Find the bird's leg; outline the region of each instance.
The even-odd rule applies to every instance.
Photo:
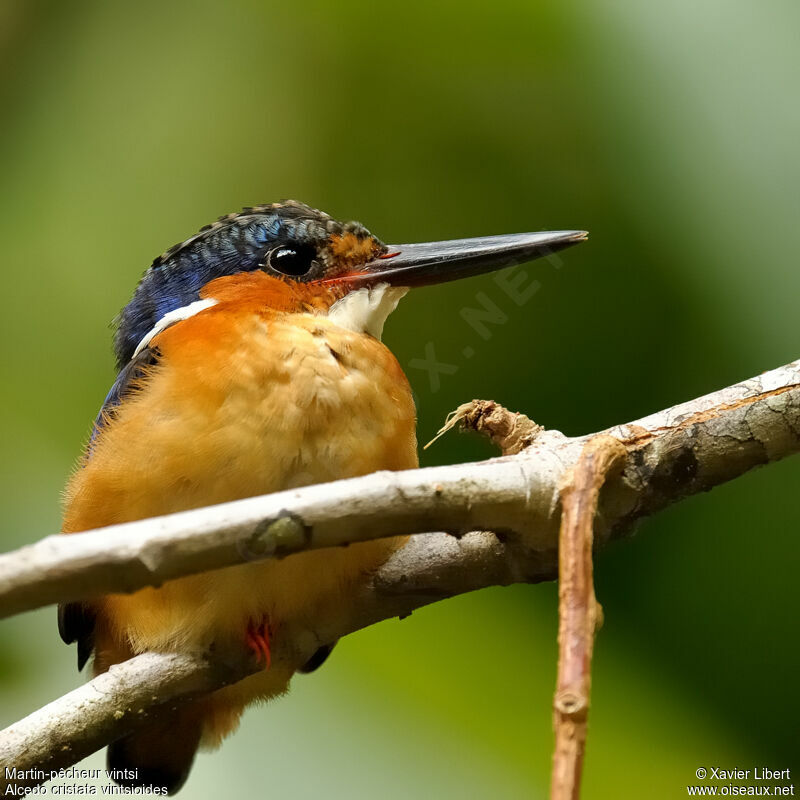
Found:
[[[260,621],[256,622],[252,620],[248,623],[245,639],[248,646],[255,653],[257,661],[260,663],[263,657],[265,664],[265,669],[269,669],[271,665],[271,656],[270,643],[272,635],[272,627],[268,616],[264,615]]]

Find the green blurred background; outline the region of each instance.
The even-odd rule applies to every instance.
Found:
[[[0,547],[8,550],[59,529],[59,493],[113,376],[109,324],[154,256],[222,213],[291,196],[343,218],[359,219],[386,241],[408,241],[554,228],[586,228],[590,242],[523,270],[540,288],[522,307],[511,302],[491,276],[414,292],[389,321],[384,338],[406,368],[417,397],[420,441],[428,441],[450,409],[474,397],[492,398],[572,435],[602,429],[734,382],[799,357],[796,306],[800,283],[793,237],[800,207],[798,3],[725,0],[405,3],[395,6],[361,2],[52,2],[0,0],[0,250],[3,266]],[[596,583],[607,620],[597,643],[584,798],[682,798],[698,766],[799,768],[798,503],[799,458],[763,469],[642,523],[635,537],[611,546],[597,558]],[[217,754],[200,756],[182,797],[256,796],[360,798],[545,797],[552,745],[550,706],[556,663],[556,585],[489,590],[443,603],[347,638],[319,674],[298,678],[289,697],[247,713],[241,729]],[[50,607],[0,624],[0,724],[4,725],[78,684],[74,652],[59,641]],[[421,456],[424,465],[485,458],[491,451],[478,439],[450,434]],[[458,313],[489,300],[508,318],[482,338]],[[437,360],[454,366],[436,387],[415,363],[432,346]]]

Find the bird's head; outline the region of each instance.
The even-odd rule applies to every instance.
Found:
[[[466,277],[528,261],[585,239],[585,231],[562,231],[505,235],[418,244],[385,245],[358,222],[342,222],[297,201],[284,202],[250,208],[223,217],[157,258],[142,278],[132,298],[120,315],[114,344],[119,368],[128,362],[140,344],[166,316],[225,290],[225,278],[252,272],[268,302],[278,311],[306,310],[327,314],[339,324],[380,337],[385,319],[409,288]],[[264,294],[264,283],[273,289]]]

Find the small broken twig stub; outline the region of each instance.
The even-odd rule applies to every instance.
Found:
[[[559,543],[559,660],[554,705],[555,743],[551,784],[551,800],[575,800],[579,797],[589,704],[594,637],[601,618],[601,612],[594,593],[592,555],[594,522],[600,490],[609,472],[623,464],[627,454],[625,446],[616,438],[602,434],[588,440],[572,470],[568,473],[561,491],[562,514]]]
[[[425,446],[426,450],[439,438],[460,422],[463,430],[472,430],[485,435],[499,448],[504,455],[515,455],[530,446],[537,436],[544,428],[533,421],[524,414],[511,412],[495,401],[475,399],[468,403],[463,404],[449,414],[444,424],[433,439]]]

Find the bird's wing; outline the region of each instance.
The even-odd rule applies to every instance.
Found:
[[[99,431],[107,424],[109,416],[131,389],[133,383],[143,377],[147,368],[155,364],[160,355],[157,347],[154,343],[163,331],[215,305],[217,301],[211,298],[204,298],[179,308],[174,309],[163,315],[154,326],[140,341],[129,361],[122,368],[109,392],[95,421],[92,434],[87,451],[87,458],[91,456],[92,446]]]
[[[112,387],[108,393],[94,423],[93,429],[86,453],[86,460],[91,458],[93,446],[98,435],[108,422],[113,411],[131,391],[135,389],[134,383],[143,377],[147,368],[156,364],[160,354],[156,347],[147,346],[137,353],[119,373]],[[63,641],[67,644],[77,643],[77,657],[78,671],[82,670],[94,650],[94,633],[96,614],[90,605],[76,601],[58,605],[58,630]]]
[[[114,383],[109,391],[95,420],[87,451],[87,459],[91,456],[92,448],[98,434],[105,426],[114,410],[131,390],[133,383],[143,377],[146,369],[156,364],[160,355],[157,347],[146,346],[139,351],[120,371]]]

